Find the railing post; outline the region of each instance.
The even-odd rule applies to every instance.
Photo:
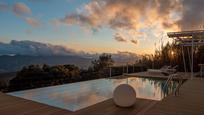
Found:
[[[109,75],[110,79],[112,76],[112,71],[110,66]]]

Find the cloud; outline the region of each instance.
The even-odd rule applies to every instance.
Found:
[[[119,42],[127,42],[127,41],[123,36],[118,33],[116,33],[114,37],[115,40]]]
[[[39,20],[35,19],[36,18],[26,17],[25,20],[27,23],[33,27],[39,27],[40,25],[40,24]]]
[[[94,54],[92,54],[87,52],[79,51],[81,52],[76,52],[75,50],[67,48],[63,46],[58,45],[54,45],[46,43],[37,42],[25,40],[23,41],[19,41],[13,40],[9,43],[6,43],[0,42],[0,55],[20,55],[39,56],[78,56],[86,58],[95,59],[100,55],[100,53]],[[112,56],[116,64],[117,65],[126,64],[128,61],[129,65],[130,63],[134,63],[139,57],[137,54],[129,52],[120,52],[120,51],[116,53],[111,53]]]
[[[132,43],[137,45],[138,43],[138,41],[136,40],[131,40]]]
[[[25,20],[25,22],[33,27],[39,27],[41,25],[40,21],[32,16],[32,12],[30,8],[25,4],[20,2],[16,3],[12,6],[12,9],[13,13]]]
[[[200,0],[93,0],[82,7],[78,8],[76,12],[68,15],[63,18],[59,19],[60,22],[68,25],[75,24],[79,25],[83,27],[99,29],[105,27],[111,28],[117,32],[115,33],[126,33],[124,38],[133,39],[137,39],[142,37],[138,34],[134,34],[134,32],[137,33],[141,32],[141,30],[147,30],[153,33],[145,33],[142,35],[151,38],[153,37],[148,35],[156,34],[154,32],[160,33],[172,31],[187,30],[186,25],[192,29],[198,29],[199,26],[203,25],[204,15],[204,1]],[[195,26],[196,28],[192,28],[191,26]]]
[[[0,2],[0,11],[7,11],[9,9],[9,5],[3,2]]]
[[[181,2],[178,0],[92,0],[92,1],[85,5],[81,9],[79,8],[76,12],[66,16],[64,18],[60,19],[61,23],[68,24],[68,25],[75,24],[79,25],[83,27],[98,29],[105,27],[108,27],[116,31],[116,33],[125,32],[124,37],[130,39],[136,39],[141,36],[139,34],[134,34],[135,30],[138,33],[141,31],[139,30],[153,28],[154,26],[158,26],[158,27],[154,29],[160,29],[160,31],[163,31],[167,29],[178,29],[178,25],[176,25],[177,20],[173,18],[169,18],[173,14],[179,12],[180,12],[181,6]],[[113,37],[119,39],[119,41],[123,40],[118,35]]]
[[[182,1],[183,7],[182,14],[182,18],[178,23],[180,26],[182,30],[200,29],[204,29],[204,1],[202,0],[184,0]]]
[[[77,24],[81,26],[90,27],[88,28],[94,29],[95,27],[95,29],[99,27],[98,25],[97,27],[97,22],[94,20],[93,20],[89,17],[82,15],[72,14],[70,15],[69,15],[64,18],[59,20],[60,22],[68,25]]]
[[[16,3],[15,3],[13,7],[13,11],[16,15],[20,16],[27,15],[31,15],[32,13],[31,9],[25,4],[20,2]]]
[[[31,41],[19,41],[13,40],[9,43],[0,43],[0,55],[9,55],[14,54],[26,55],[37,56],[41,55],[41,56],[58,55],[76,55],[76,52],[74,50],[66,48],[62,46],[54,45],[43,43]]]

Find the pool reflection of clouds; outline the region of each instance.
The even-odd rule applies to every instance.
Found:
[[[130,85],[132,85],[136,91],[137,93],[137,98],[142,98],[156,100],[161,100],[163,98],[161,94],[162,90],[161,92],[161,87],[160,82],[153,81],[146,79],[135,78],[134,82],[133,83],[131,78],[129,81],[130,81]]]

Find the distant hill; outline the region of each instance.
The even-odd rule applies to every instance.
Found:
[[[86,67],[90,66],[92,58],[86,58],[78,56],[35,56],[17,55],[13,56],[3,55],[4,56],[0,56],[0,73],[7,72],[11,72],[19,70],[24,66],[30,65],[33,64],[46,64],[50,65],[67,64],[73,64],[81,68],[88,68]]]
[[[87,52],[79,51],[80,52],[68,48],[63,46],[50,44],[48,43],[44,43],[33,41],[25,40],[19,41],[13,40],[9,42],[11,43],[4,43],[0,41],[0,73],[9,72],[14,72],[21,69],[24,65],[25,66],[32,64],[46,64],[50,65],[67,64],[73,64],[81,68],[86,68],[91,65],[91,61],[95,59],[97,59],[100,54],[91,54]],[[140,58],[140,56],[134,53],[128,52],[122,52],[118,51],[117,53],[111,53],[115,65],[121,65],[132,64]]]
[[[99,54],[81,55],[76,55],[72,54],[74,55],[53,55],[45,56],[47,55],[41,56],[43,55],[38,56],[30,55],[0,55],[0,73],[11,72],[15,72],[21,69],[22,67],[27,66],[33,64],[47,64],[52,66],[53,65],[68,64],[72,64],[77,66],[80,68],[84,68],[84,69],[88,68],[91,64],[91,61],[98,58]],[[114,65],[116,66],[121,65],[132,64],[136,63],[134,62],[140,58],[138,55],[126,52],[119,52],[116,54],[111,54],[114,61]]]

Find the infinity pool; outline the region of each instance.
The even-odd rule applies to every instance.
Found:
[[[81,109],[106,100],[112,98],[112,93],[115,88],[116,87],[120,84],[124,84],[127,83],[131,85],[135,90],[137,94],[137,98],[141,98],[155,100],[160,100],[164,98],[164,97],[174,90],[177,84],[176,82],[172,82],[170,86],[170,87],[164,89],[163,87],[166,81],[164,80],[145,78],[129,77],[131,78],[121,79],[100,79],[81,82],[62,85],[48,87],[35,89],[20,91],[8,93],[10,95],[34,101],[56,107],[72,111],[76,111]]]

